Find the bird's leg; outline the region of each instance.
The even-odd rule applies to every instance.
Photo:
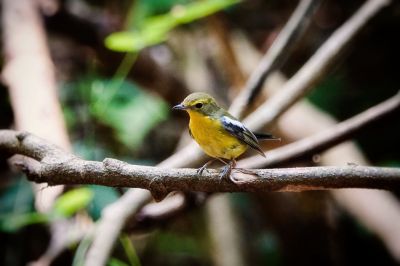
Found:
[[[217,159],[224,164],[227,165],[228,163],[222,159],[217,157],[216,159]]]
[[[236,161],[233,159],[229,161],[229,163],[224,166],[219,176],[221,180],[224,178],[226,178],[235,183],[235,180],[231,178],[231,174],[232,170],[236,164]]]
[[[199,175],[203,175],[201,174],[205,171],[203,170],[206,170],[209,165],[215,161],[215,159],[213,159],[207,162],[201,167],[197,170],[197,174]]]

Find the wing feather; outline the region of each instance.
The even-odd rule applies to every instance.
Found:
[[[265,157],[264,153],[261,149],[258,143],[256,136],[239,121],[233,118],[226,116],[222,116],[221,119],[222,125],[224,129],[232,135],[245,143]]]

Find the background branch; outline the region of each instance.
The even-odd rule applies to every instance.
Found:
[[[400,203],[394,194],[389,191],[379,190],[357,189],[342,189],[329,191],[338,204],[361,224],[381,239],[393,257],[400,261],[400,228],[396,222],[400,216]],[[335,126],[337,122],[334,118],[308,103],[307,101],[303,101],[296,104],[296,106],[284,114],[278,123],[279,129],[285,133],[285,139],[295,140],[305,139],[322,131]],[[319,158],[316,163],[320,165],[344,165],[350,162],[354,164],[363,165],[369,165],[368,161],[359,148],[354,142],[347,141],[328,150],[320,154]],[[280,78],[276,78],[278,84]],[[295,122],[301,120],[301,123]]]
[[[279,66],[283,64],[285,60],[289,55],[291,51],[309,24],[313,13],[319,5],[320,0],[301,0],[292,15],[271,46],[262,58],[256,68],[252,73],[243,89],[233,102],[230,108],[230,112],[237,117],[242,117],[243,112],[248,105],[256,98],[269,74],[276,70]]]
[[[305,137],[299,140],[281,147],[268,151],[266,159],[259,156],[253,156],[238,161],[238,167],[248,168],[267,167],[271,167],[278,166],[296,159],[301,159],[306,156],[310,156],[316,153],[322,152],[346,140],[350,137],[366,127],[377,121],[395,113],[400,107],[400,95],[399,93],[389,99],[349,119],[338,124],[334,124],[325,130]],[[159,206],[163,203],[156,203],[142,209],[139,215],[139,223],[144,224],[154,223],[151,220],[162,220],[183,212],[183,209],[187,209],[195,205],[201,204],[204,200],[195,204],[186,204],[183,200],[183,196],[179,195],[165,199],[165,206]],[[133,227],[141,227],[137,223]],[[354,162],[350,160],[347,162]]]
[[[252,156],[239,161],[237,166],[249,168],[258,167],[270,167],[286,163],[295,159],[315,154],[342,142],[372,123],[377,121],[390,114],[392,114],[400,109],[400,93],[397,94],[385,101],[347,120],[335,125],[321,132],[316,133],[312,135],[268,152],[266,159],[258,156]]]
[[[15,119],[15,125],[18,130],[26,130],[53,142],[67,150],[71,149],[67,132],[57,94],[57,87],[54,67],[51,59],[42,21],[40,17],[37,1],[23,0],[19,1],[5,0],[2,4],[2,20],[4,36],[4,44],[5,64],[2,72],[2,76],[8,89]],[[36,201],[36,207],[41,211],[49,211],[55,199],[62,191],[63,187],[54,187],[42,190],[40,186],[36,187],[37,193],[41,193],[41,200]]]
[[[272,98],[260,107],[247,119],[244,122],[253,130],[259,129],[270,124],[274,121],[286,110],[303,95],[305,95],[313,84],[326,73],[328,67],[337,56],[344,48],[345,44],[349,43],[357,32],[379,11],[391,1],[387,0],[369,0],[343,25],[331,36],[317,52],[282,89],[279,94]],[[189,145],[162,162],[157,166],[164,167],[181,167],[190,165],[194,165],[203,159],[204,157],[195,143],[191,142]],[[100,223],[108,224],[108,227],[114,227],[112,216],[108,218],[102,216]],[[122,205],[137,204],[134,202],[129,202],[120,200],[109,206],[117,208]],[[128,190],[123,197],[136,192],[133,190]],[[114,242],[118,235],[112,237],[107,241]],[[100,239],[95,237],[100,234],[95,234],[94,242]],[[102,257],[98,259],[103,262],[107,259]],[[109,253],[105,251],[96,253],[100,254]],[[151,200],[150,193],[148,193],[148,200]],[[124,215],[125,218],[130,215]]]
[[[278,93],[268,100],[247,117],[244,122],[250,128],[254,130],[261,129],[260,125],[270,125],[285,111],[302,97],[308,93],[313,87],[327,72],[329,68],[335,61],[341,53],[354,37],[377,12],[390,3],[390,0],[369,0],[363,4],[355,14],[344,23],[341,27],[336,30],[301,68],[295,75],[286,82]]]
[[[272,97],[260,106],[243,121],[246,126],[255,131],[259,130],[264,127],[268,127],[278,119],[282,113],[288,109],[302,97],[308,93],[319,79],[321,79],[338,56],[345,48],[346,46],[363,27],[380,10],[391,1],[386,0],[369,0],[347,21],[330,36],[330,37],[295,75],[285,83],[281,89]],[[198,164],[204,157],[195,143],[192,142],[184,148],[171,156],[159,164],[159,166],[174,167],[193,166]]]

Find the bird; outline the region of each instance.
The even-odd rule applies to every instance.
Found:
[[[173,107],[174,110],[185,110],[189,115],[189,134],[199,145],[205,153],[213,159],[208,162],[198,169],[197,173],[201,175],[208,165],[217,160],[221,161],[225,165],[220,174],[221,179],[226,178],[234,182],[236,181],[231,177],[231,172],[236,164],[236,158],[241,155],[250,147],[256,151],[262,156],[266,157],[259,145],[259,140],[280,140],[269,133],[254,133],[248,129],[245,125],[220,106],[213,97],[206,93],[197,92],[189,95],[179,104]]]

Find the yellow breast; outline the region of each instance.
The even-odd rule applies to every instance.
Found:
[[[193,137],[203,150],[207,154],[212,157],[217,158],[221,158],[230,160],[236,158],[246,151],[247,145],[236,138],[223,129],[219,121],[194,111],[188,111],[190,118],[189,127],[191,131]]]

